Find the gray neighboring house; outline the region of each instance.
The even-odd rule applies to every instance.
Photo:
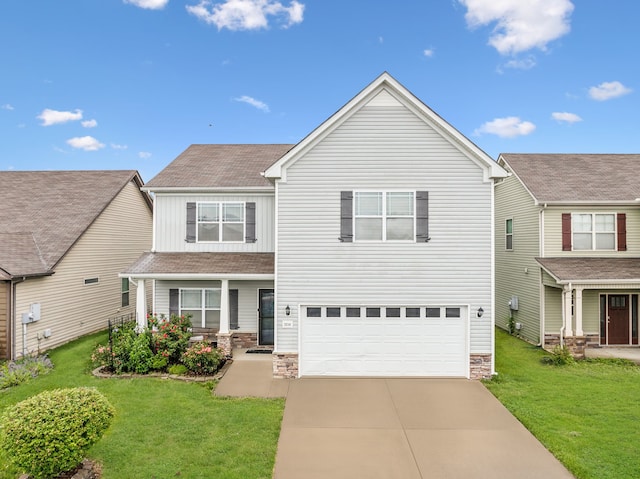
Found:
[[[152,203],[148,195],[139,190],[143,183],[137,171],[0,171],[0,189],[2,197],[0,204],[0,358],[13,358],[52,348],[86,334],[106,328],[107,318],[136,312],[136,286],[119,278],[118,273],[151,246]]]
[[[154,193],[154,248],[120,274],[126,278],[153,281],[153,311],[157,314],[190,313],[201,332],[217,336],[218,345],[231,354],[233,347],[273,347],[274,376],[447,376],[473,378],[489,377],[494,371],[494,340],[493,201],[494,181],[507,175],[499,165],[385,72],[297,145],[192,145],[142,189]]]
[[[640,294],[640,185],[637,180],[637,173],[640,169],[640,154],[508,154],[499,156],[499,164],[511,174],[496,185],[496,323],[506,329],[510,317],[516,333],[528,341],[549,348],[562,344],[570,347],[577,356],[583,355],[585,347],[638,345],[638,298]]]

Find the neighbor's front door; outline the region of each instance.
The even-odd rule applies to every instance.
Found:
[[[608,344],[612,345],[619,344],[630,344],[629,328],[630,326],[629,303],[629,295],[608,295]]]
[[[274,345],[274,289],[259,289],[259,310],[258,345]]]

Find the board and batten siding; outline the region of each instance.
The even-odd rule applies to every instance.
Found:
[[[274,235],[275,218],[274,194],[213,195],[209,194],[196,194],[186,195],[178,194],[156,193],[155,198],[156,243],[155,247],[157,252],[275,252]],[[256,243],[227,243],[223,242],[207,243],[186,243],[186,206],[188,202],[256,202]]]
[[[10,293],[10,283],[6,281],[0,281],[0,359],[8,359],[9,355],[10,345],[9,331],[8,327],[10,318],[10,301],[9,297]]]
[[[298,352],[298,305],[469,305],[471,352],[492,352],[491,345],[491,214],[492,182],[483,182],[483,170],[405,106],[387,97],[371,106],[364,106],[328,134],[286,170],[286,182],[278,182],[278,251],[276,256],[277,278],[277,352]],[[372,242],[340,243],[340,191],[359,190],[380,191],[407,190],[429,192],[429,233],[431,240],[427,243]],[[481,306],[485,312],[482,319],[476,318],[475,312]],[[285,317],[293,326],[283,329],[282,322]],[[291,307],[291,316],[285,316],[286,305]]]
[[[238,289],[238,329],[233,331],[254,333],[258,331],[258,289],[273,289],[274,285],[272,281],[229,281],[229,289]],[[201,289],[210,288],[220,288],[220,281],[179,281],[157,280],[155,283],[155,303],[153,309],[156,314],[162,314],[169,318],[169,289],[192,288],[197,288]]]
[[[640,211],[637,207],[607,206],[571,206],[565,207],[551,206],[544,210],[545,233],[544,244],[544,257],[553,257],[636,257],[640,255]],[[609,251],[599,250],[587,251],[583,250],[577,251],[562,251],[562,213],[626,213],[626,251]]]
[[[512,314],[515,321],[521,323],[522,327],[519,334],[536,345],[540,340],[540,266],[535,259],[539,254],[540,249],[539,216],[539,208],[535,206],[531,196],[515,176],[510,176],[497,183],[495,190],[495,260],[496,290],[495,294],[496,308],[496,325],[504,329],[508,329],[508,320]],[[506,227],[506,219],[513,219],[512,250],[507,250],[505,245]],[[519,310],[510,311],[509,302],[513,296],[518,296]]]
[[[29,353],[59,346],[80,336],[107,328],[107,319],[135,312],[136,302],[136,287],[130,284],[129,307],[121,308],[121,279],[117,275],[126,269],[145,251],[150,250],[152,237],[152,213],[142,196],[137,185],[131,182],[121,191],[79,239],[55,268],[55,275],[32,279],[16,285],[16,335],[14,355],[21,355],[23,348],[21,313],[29,311],[31,303],[41,304],[41,320],[27,326],[27,349]],[[52,330],[49,338],[38,340],[46,329]],[[99,278],[98,283],[84,284],[86,278]]]

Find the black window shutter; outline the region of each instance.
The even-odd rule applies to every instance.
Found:
[[[250,243],[256,243],[256,206],[255,202],[247,202],[245,205],[245,242]]]
[[[341,221],[340,236],[339,240],[342,242],[353,242],[353,191],[341,191]]]
[[[229,289],[229,305],[230,325],[230,329],[235,330],[239,329],[238,320],[238,297],[239,297],[237,289]]]
[[[416,191],[416,242],[427,242],[430,240],[429,233],[429,198],[428,191]]]
[[[196,243],[196,202],[188,202],[186,212],[187,212],[186,221],[186,237],[185,241],[189,243]]]
[[[169,289],[169,312],[170,316],[173,315],[179,315],[179,289]]]
[[[572,251],[572,218],[571,213],[562,213],[561,217],[562,235],[562,251]]]

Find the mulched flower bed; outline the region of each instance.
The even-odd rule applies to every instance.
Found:
[[[101,366],[93,370],[93,375],[100,378],[144,378],[148,377],[166,379],[172,379],[190,382],[205,382],[218,380],[222,378],[231,364],[233,360],[226,360],[224,364],[223,364],[214,375],[189,375],[191,374],[180,375],[158,372],[143,374],[128,373],[116,374],[109,372],[107,366]]]

